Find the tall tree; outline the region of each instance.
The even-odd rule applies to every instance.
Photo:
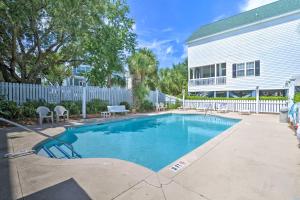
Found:
[[[148,88],[152,89],[156,87],[157,83],[157,76],[158,62],[155,55],[154,55],[152,51],[146,48],[141,48],[143,49],[140,49],[136,52],[128,59],[128,63],[130,74],[132,75],[133,93],[134,93],[133,98],[134,104],[138,109],[148,93]]]
[[[124,63],[126,52],[134,47],[135,39],[135,35],[132,31],[132,27],[133,21],[127,17],[128,8],[124,1],[120,0],[111,1],[109,0],[92,0],[88,1],[80,0],[76,1],[70,0],[37,0],[19,1],[3,0],[0,3],[0,70],[5,81],[14,82],[35,82],[38,77],[42,77],[45,73],[59,65],[72,66],[76,66],[80,64],[86,64],[95,65],[96,72],[102,75],[112,74],[111,71],[120,71],[122,60]],[[106,73],[102,73],[102,68]]]
[[[159,72],[159,87],[162,92],[172,95],[177,96],[181,94],[183,89],[187,90],[188,74],[188,68],[187,59],[185,59],[185,61],[181,63],[175,64],[173,64],[172,68],[168,68],[162,69]]]

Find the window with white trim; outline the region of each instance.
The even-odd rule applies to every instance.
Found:
[[[254,62],[247,62],[246,65],[246,76],[254,76],[255,74],[255,66]]]
[[[260,76],[260,60],[257,60],[255,61],[243,63],[233,64],[232,67],[232,77],[235,78],[249,76]]]
[[[236,75],[237,77],[241,77],[245,76],[245,63],[240,63],[236,65]]]

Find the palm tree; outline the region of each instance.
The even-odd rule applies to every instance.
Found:
[[[133,98],[134,104],[138,109],[148,93],[148,88],[153,89],[157,86],[157,76],[158,62],[156,58],[156,57],[151,50],[146,48],[141,48],[143,49],[140,49],[136,52],[128,59],[128,63],[130,74],[132,75],[133,81],[132,80],[133,88],[133,94],[134,92]]]

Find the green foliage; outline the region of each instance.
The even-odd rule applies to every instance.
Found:
[[[139,107],[138,111],[141,112],[149,112],[154,110],[154,105],[152,104],[153,103],[147,100],[144,100]]]
[[[256,97],[245,97],[237,98],[229,97],[231,98],[223,97],[209,97],[193,96],[186,96],[185,99],[190,100],[256,100]],[[262,96],[261,95],[260,100],[287,100],[287,97],[271,96]]]
[[[157,76],[158,62],[155,56],[152,51],[146,48],[144,48],[139,50],[130,57],[129,56],[128,63],[129,69],[131,74],[133,78],[132,82],[133,86],[133,104],[135,108],[140,109],[142,108],[140,108],[144,102],[149,90],[148,91],[149,88],[153,90],[156,88],[157,84]]]
[[[37,101],[27,101],[21,106],[20,107],[21,112],[23,117],[29,118],[33,118],[36,117],[36,109],[40,106],[45,106],[49,108],[51,110],[53,110],[55,106],[55,104],[47,103],[45,100],[41,99]]]
[[[0,70],[4,80],[8,82],[20,82],[35,83],[41,77],[45,77],[51,82],[55,82],[60,83],[63,77],[69,73],[51,73],[55,71],[67,72],[60,69],[69,66],[77,66],[81,64],[87,64],[94,67],[90,75],[91,80],[95,81],[95,84],[106,84],[109,76],[114,72],[122,72],[123,66],[128,52],[132,52],[135,46],[135,34],[132,29],[134,23],[132,19],[128,17],[129,9],[125,1],[121,0],[110,1],[106,0],[73,1],[65,0],[52,0],[42,1],[38,0],[24,1],[20,1],[2,0],[0,4],[0,17],[1,21],[0,26],[0,60],[1,66]]]
[[[260,96],[260,100],[288,100],[288,97],[280,96]]]
[[[257,98],[253,97],[249,97],[239,98],[235,98],[219,97],[209,97],[193,96],[186,96],[185,99],[190,100],[254,100]]]
[[[167,105],[167,109],[176,109],[180,107],[181,105],[180,101],[176,100],[175,104],[168,103]]]
[[[109,102],[98,99],[94,99],[90,101],[87,104],[87,113],[90,114],[97,114],[107,110],[108,103]]]
[[[299,92],[295,94],[294,101],[296,103],[300,102],[300,92]]]
[[[185,59],[185,61],[181,63],[175,64],[174,64],[172,68],[170,68],[160,69],[159,74],[159,87],[162,92],[168,94],[175,96],[181,95],[183,88],[186,92],[187,90],[188,76],[188,68],[187,59]]]
[[[56,65],[49,69],[49,68],[43,71],[44,74],[47,81],[50,85],[55,85],[57,84],[61,86],[66,78],[71,76],[72,75],[72,71],[71,67],[67,66],[66,68],[64,65]]]
[[[0,100],[0,117],[3,117],[9,119],[20,119],[21,117],[21,113],[19,108],[15,102],[11,101],[4,100]]]
[[[62,101],[61,104],[63,106],[68,110],[69,110],[70,115],[80,115],[82,108],[82,102],[80,101]]]
[[[128,102],[124,101],[125,102],[120,102],[120,105],[125,105],[126,110],[130,110],[130,104]]]

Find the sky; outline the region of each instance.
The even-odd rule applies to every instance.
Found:
[[[185,43],[186,39],[196,30],[201,26],[239,13],[248,10],[276,1],[274,0],[127,0],[130,8],[130,16],[135,20],[134,31],[137,33],[138,47],[146,47],[151,49],[155,54],[159,62],[159,68],[171,67],[173,63],[177,63],[183,61],[187,56],[187,49]]]

